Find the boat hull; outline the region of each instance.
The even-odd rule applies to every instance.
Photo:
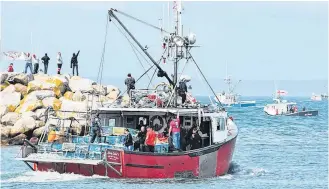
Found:
[[[118,164],[113,164],[110,168],[104,164],[95,165],[78,163],[52,162],[39,162],[35,160],[33,168],[36,171],[55,171],[61,173],[71,173],[89,176],[95,175],[106,176],[112,178],[183,178],[190,177],[194,178],[213,177],[226,174],[230,166],[235,146],[236,136],[229,141],[192,151],[187,152],[159,154],[155,153],[132,152],[122,151],[122,161]]]
[[[308,111],[303,111],[294,113],[286,114],[286,116],[317,116],[318,114],[318,110],[312,110]]]

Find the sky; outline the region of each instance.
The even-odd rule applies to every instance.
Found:
[[[328,2],[183,2],[184,9],[182,17],[184,36],[191,32],[196,34],[198,48],[192,49],[192,54],[205,75],[216,92],[220,92],[227,88],[223,80],[226,75],[226,64],[228,72],[234,79],[243,81],[236,88],[241,95],[256,96],[263,96],[270,95],[275,91],[274,82],[278,88],[287,90],[291,96],[310,96],[312,92],[319,93],[327,92],[328,74]],[[124,80],[129,71],[137,79],[151,64],[139,56],[145,69],[141,65],[127,40],[113,22],[109,22],[107,28],[108,34],[105,41],[105,34],[107,23],[107,9],[115,8],[159,27],[159,19],[163,18],[165,29],[172,30],[168,28],[168,21],[173,24],[173,18],[168,19],[168,2],[14,2],[6,1],[1,3],[1,52],[10,50],[36,53],[40,58],[47,52],[51,59],[48,73],[55,74],[57,69],[55,60],[57,52],[61,51],[64,61],[63,72],[71,74],[70,63],[71,54],[80,50],[79,61],[79,72],[81,76],[96,80],[103,50],[105,51],[102,83],[124,87]],[[159,59],[162,52],[161,48],[163,35],[159,31],[121,15],[117,15],[141,43],[148,46],[148,50],[155,60]],[[193,63],[188,62],[183,73],[192,76],[191,85],[194,94],[207,94],[212,93],[202,80]],[[149,72],[137,85],[138,88],[145,88],[153,72]],[[20,61],[14,61],[14,67],[16,71],[23,71],[26,62]],[[161,64],[168,73],[172,73],[174,67],[170,62],[166,64]],[[0,70],[7,70],[9,61],[1,60]],[[180,73],[186,63],[182,61],[179,65]],[[157,79],[151,85],[165,80]],[[172,15],[172,4],[170,10]],[[103,46],[106,40],[105,49]]]

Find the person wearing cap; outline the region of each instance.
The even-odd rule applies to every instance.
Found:
[[[26,60],[25,70],[24,73],[27,73],[27,69],[29,66],[31,74],[33,74],[32,69],[32,57],[30,53],[27,53],[26,57],[25,61]]]
[[[127,78],[125,80],[125,84],[127,87],[127,92],[130,97],[131,94],[130,93],[131,89],[135,89],[135,80],[131,75],[131,73],[128,73]]]
[[[153,130],[152,127],[148,126],[147,128],[147,132],[145,142],[145,148],[146,146],[145,151],[148,152],[154,152],[155,142],[156,138],[156,134]]]
[[[127,127],[124,131],[125,135],[126,135],[124,141],[125,150],[129,151],[133,151],[134,149],[133,145],[133,141],[132,136],[128,128]]]
[[[99,114],[96,114],[92,121],[92,136],[90,143],[94,143],[94,142],[96,138],[97,135],[98,138],[98,143],[101,143],[101,131],[100,127],[101,123],[100,124]]]

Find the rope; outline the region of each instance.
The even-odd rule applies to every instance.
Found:
[[[200,74],[198,72],[196,68],[195,72],[196,70],[196,73],[198,76],[203,85],[205,86],[205,83],[204,82],[201,78]],[[214,105],[214,104],[209,94],[208,97],[212,105]]]
[[[209,83],[201,70],[198,65],[189,51],[188,50],[189,58],[191,58],[194,63],[201,74],[208,85],[215,96],[220,106],[221,108],[222,106],[222,105],[218,98],[216,94]]]
[[[139,52],[142,57],[144,56],[138,51],[137,47],[135,47],[131,41],[129,39],[125,33],[113,22],[113,23],[115,26],[119,31],[127,40],[129,43],[134,53],[142,67],[143,67],[144,71],[146,71],[146,70],[143,64],[139,58],[136,52],[136,51]],[[147,73],[148,78],[151,80],[151,79]],[[146,63],[149,63],[150,67],[152,65],[148,62]],[[146,61],[148,60],[144,57],[144,58]]]
[[[148,23],[137,18],[127,14],[118,10],[114,9],[111,10],[117,11],[116,12],[121,14],[134,20],[142,23],[153,28],[162,31],[160,32],[164,32],[170,34],[170,32],[166,31],[163,29]]]

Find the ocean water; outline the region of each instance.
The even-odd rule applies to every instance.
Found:
[[[220,177],[204,179],[166,179],[160,180],[144,179],[112,179],[99,176],[88,177],[71,174],[61,174],[53,172],[33,172],[22,162],[16,161],[13,159],[17,154],[20,148],[19,146],[11,147],[1,147],[1,167],[0,171],[1,181],[1,188],[34,188],[50,189],[67,187],[72,188],[109,188],[113,189],[124,188],[150,188],[150,186],[163,189],[170,188],[176,188],[180,189],[187,188],[191,189],[198,188],[214,188],[218,189],[223,188],[227,189],[234,188],[252,188],[303,189],[328,188],[328,101],[313,102],[305,98],[289,98],[288,100],[294,101],[308,109],[319,109],[319,116],[315,117],[287,117],[283,116],[275,117],[266,116],[263,111],[264,104],[272,102],[270,97],[258,97],[256,98],[246,98],[245,100],[257,99],[257,106],[245,108],[231,108],[227,110],[238,126],[239,132],[232,164],[228,174]],[[204,102],[208,101],[208,97],[198,97]]]

